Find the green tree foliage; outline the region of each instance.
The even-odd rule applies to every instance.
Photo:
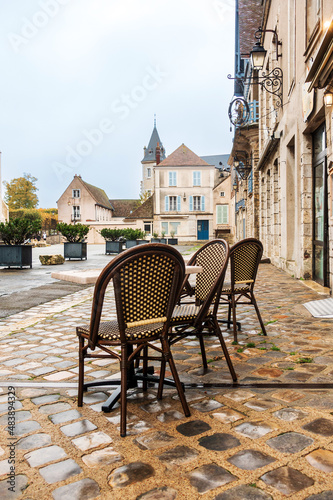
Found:
[[[28,239],[41,230],[41,219],[24,217],[15,218],[14,219],[4,223],[0,223],[0,237],[6,245],[21,245]]]
[[[82,241],[88,233],[89,231],[89,226],[78,223],[76,224],[58,223],[56,229],[65,237],[68,242],[75,243]]]
[[[105,240],[117,241],[119,238],[124,236],[124,231],[121,229],[116,229],[118,228],[113,229],[109,228],[103,228],[100,232],[100,233]]]
[[[23,177],[16,178],[10,181],[11,182],[4,181],[5,190],[6,190],[4,197],[9,209],[20,209],[22,208],[29,209],[37,207],[38,203],[38,198],[35,192],[39,189],[36,186],[37,179],[30,174],[24,173]]]

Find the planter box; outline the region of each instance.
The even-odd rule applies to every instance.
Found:
[[[65,242],[64,245],[64,258],[71,259],[79,259],[83,260],[83,259],[87,260],[87,243],[85,242],[72,243],[70,242]]]
[[[137,245],[139,245],[148,243],[148,241],[146,240],[135,240],[137,241]]]
[[[119,241],[114,241],[106,240],[106,248],[105,253],[108,254],[118,254],[122,252],[123,248],[123,242]]]
[[[168,244],[171,245],[178,245],[178,238],[168,238]]]
[[[0,266],[15,267],[19,267],[21,268],[25,266],[32,268],[32,247],[23,245],[0,245]]]
[[[167,239],[165,238],[160,238],[160,242],[164,244],[167,244]]]
[[[125,245],[125,247],[128,248],[126,249],[131,248],[137,245],[137,240],[126,240]]]
[[[161,241],[161,239],[159,238],[151,238],[151,242],[154,243],[160,243]]]

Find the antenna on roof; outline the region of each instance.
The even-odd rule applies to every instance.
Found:
[[[154,126],[156,129],[156,114],[154,114]]]

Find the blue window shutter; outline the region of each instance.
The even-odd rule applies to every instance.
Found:
[[[172,186],[172,172],[169,172],[169,186]]]
[[[181,196],[177,196],[177,211],[180,211],[181,209]]]
[[[201,196],[201,211],[205,211],[205,196]]]
[[[190,196],[189,199],[189,210],[192,211],[193,211],[193,196]]]
[[[169,197],[167,196],[165,196],[165,211],[169,211]]]

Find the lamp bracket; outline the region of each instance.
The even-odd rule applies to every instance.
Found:
[[[283,96],[282,87],[283,77],[283,73],[281,68],[277,67],[272,70],[268,73],[264,73],[260,76],[257,75],[245,78],[237,77],[232,77],[230,74],[226,77],[229,79],[238,80],[244,84],[249,85],[254,85],[259,84],[265,90],[269,93],[273,94],[277,98],[276,105],[278,108],[283,106],[282,98]]]

